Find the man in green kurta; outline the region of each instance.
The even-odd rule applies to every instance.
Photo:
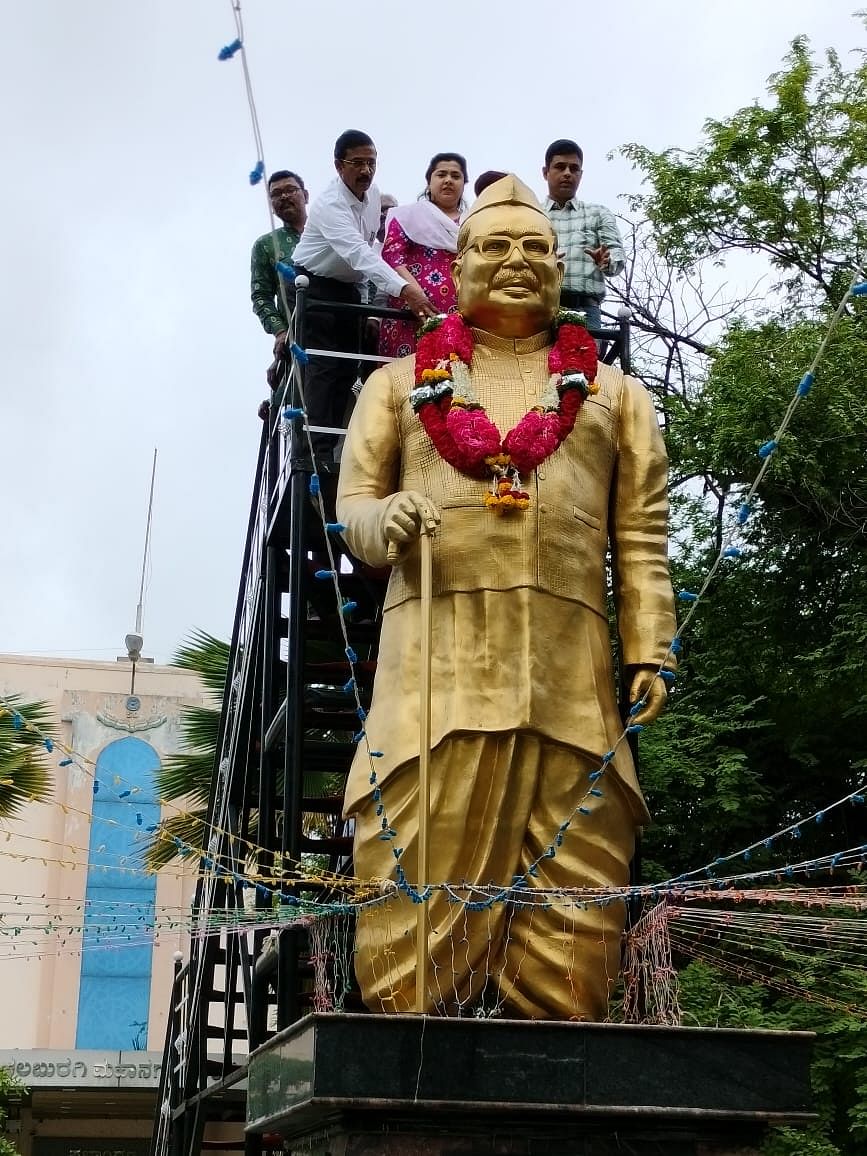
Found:
[[[254,311],[266,333],[274,337],[274,354],[277,358],[282,352],[288,330],[288,322],[282,303],[276,266],[278,262],[290,263],[296,246],[306,223],[308,195],[301,177],[287,169],[272,173],[268,183],[269,193],[274,214],[283,222],[282,226],[259,237],[253,245],[251,256],[251,298]]]

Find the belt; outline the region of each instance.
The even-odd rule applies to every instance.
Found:
[[[350,282],[313,273],[302,266],[295,265],[295,275],[303,274],[309,278],[311,292],[318,297],[343,301],[359,302],[361,283],[355,282]]]
[[[576,307],[584,305],[599,305],[603,299],[592,294],[565,289],[561,290],[560,299],[561,304],[570,307]]]

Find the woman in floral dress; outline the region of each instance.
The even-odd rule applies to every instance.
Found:
[[[425,174],[426,190],[416,203],[398,207],[390,212],[382,255],[383,259],[407,280],[417,282],[439,314],[453,312],[457,309],[456,292],[449,269],[456,253],[458,228],[468,167],[463,155],[452,152],[435,154]],[[379,354],[384,357],[402,357],[415,352],[417,322],[384,318],[380,325]],[[396,298],[388,298],[388,307],[402,309],[404,304]]]

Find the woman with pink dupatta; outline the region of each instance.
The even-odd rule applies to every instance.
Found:
[[[466,160],[459,153],[437,153],[432,159],[425,174],[426,188],[420,201],[392,209],[389,214],[382,256],[406,281],[417,283],[438,313],[452,313],[457,309],[456,292],[449,269],[457,251],[457,236],[467,174]],[[415,353],[417,322],[384,318],[380,325],[379,354],[385,357],[402,357]],[[404,304],[395,298],[388,298],[389,308],[402,309]]]

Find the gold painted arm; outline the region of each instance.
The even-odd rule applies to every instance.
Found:
[[[393,498],[399,488],[400,442],[391,379],[386,369],[380,367],[365,382],[352,416],[341,460],[337,500],[337,518],[346,528],[343,535],[353,554],[370,565],[379,567],[387,564],[387,542],[383,528]]]
[[[624,664],[627,668],[659,664],[676,629],[673,597],[668,564],[668,459],[650,395],[640,381],[627,375],[624,379],[610,514],[610,535],[612,551],[614,592]]]

